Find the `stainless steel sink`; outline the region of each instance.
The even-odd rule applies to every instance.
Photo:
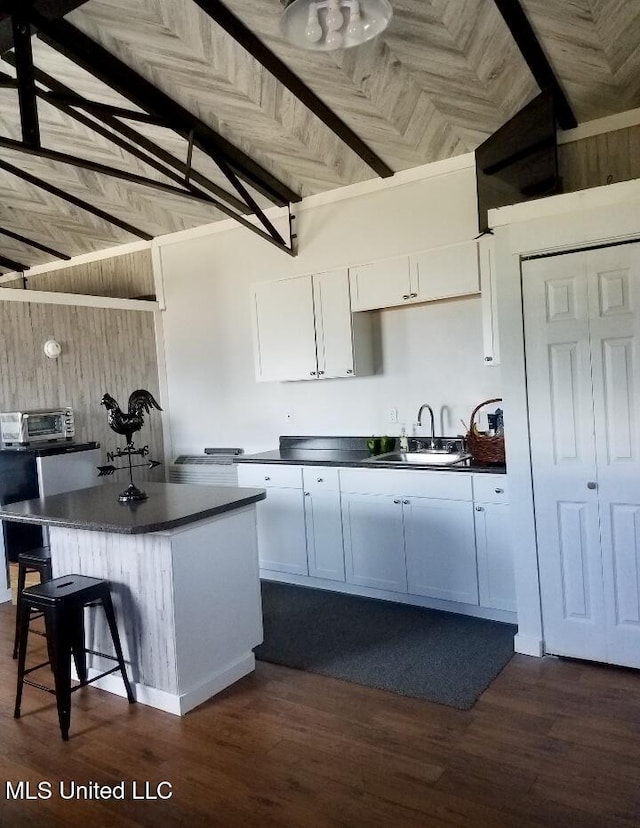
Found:
[[[470,454],[461,452],[433,451],[428,451],[405,452],[393,452],[372,457],[369,461],[374,462],[404,464],[430,466],[434,465],[443,466],[453,465],[469,458]]]

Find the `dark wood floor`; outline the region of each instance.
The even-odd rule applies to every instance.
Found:
[[[125,701],[91,687],[73,695],[71,740],[66,744],[60,739],[52,696],[26,687],[21,721],[13,720],[15,665],[10,656],[13,618],[11,605],[0,605],[0,826],[26,826],[146,826],[156,828],[179,826],[346,826],[396,828],[402,826],[462,826],[466,828],[525,828],[529,826],[609,828],[640,826],[640,674],[620,669],[516,656],[470,712],[462,712],[323,677],[260,663],[255,673],[182,719]],[[64,801],[58,797],[59,781],[81,785],[127,783],[137,782],[139,795],[145,783],[171,782],[174,794],[169,801]],[[18,801],[6,800],[6,781],[52,782],[54,793],[50,800]]]

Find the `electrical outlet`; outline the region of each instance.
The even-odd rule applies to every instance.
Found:
[[[288,423],[293,423],[294,419],[294,414],[293,409],[288,409],[284,411],[284,421]]]
[[[393,407],[388,410],[388,421],[391,423],[397,423],[398,421],[398,412],[397,408]]]

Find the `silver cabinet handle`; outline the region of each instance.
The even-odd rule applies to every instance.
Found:
[[[398,499],[394,499],[394,504],[400,504],[401,502],[402,501]]]
[[[319,477],[318,476],[317,481],[318,483],[322,483],[323,482],[323,478]]]
[[[309,497],[310,495],[311,494],[307,491],[305,491],[304,494],[305,497]]]
[[[484,511],[484,507],[480,506],[477,506],[475,507],[476,511],[480,512]]]
[[[270,481],[271,478],[269,476],[265,476],[265,481]]]
[[[408,300],[410,297],[410,295],[408,294],[406,294],[402,296],[403,300]]]
[[[597,489],[597,483],[593,481],[591,481],[587,483],[587,487],[588,489],[593,490]]]
[[[496,494],[500,494],[504,493],[504,489],[502,488],[495,488],[495,492]]]
[[[417,298],[418,294],[414,292],[409,294],[409,298]]]
[[[324,375],[325,373],[325,371],[319,371],[317,372],[318,376]]]
[[[410,501],[407,499],[403,499],[403,501],[402,501],[404,505],[409,505]]]
[[[493,357],[489,356],[486,356],[485,359],[486,362],[490,362],[493,361]]]
[[[346,374],[353,374],[353,369],[347,369],[346,372]]]
[[[310,374],[312,376],[316,376],[316,371],[311,371]]]

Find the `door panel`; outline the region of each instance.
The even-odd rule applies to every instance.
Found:
[[[589,330],[589,300],[586,257],[582,253],[524,262],[522,268],[525,321],[526,361],[534,492],[545,646],[547,652],[597,660],[607,660],[598,505],[594,421]]]
[[[309,572],[310,576],[345,582],[344,554],[340,500],[340,491],[305,491],[305,516]]]
[[[313,291],[316,329],[318,369],[319,375],[327,378],[349,376],[353,374],[355,368],[352,335],[352,326],[348,271],[344,269],[313,275]]]

